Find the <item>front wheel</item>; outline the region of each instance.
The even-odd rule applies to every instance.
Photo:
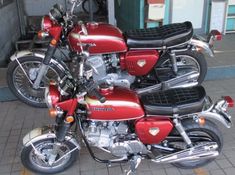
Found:
[[[207,63],[203,54],[202,53],[190,50],[186,50],[188,51],[176,52],[176,58],[178,70],[178,72],[177,76],[185,74],[191,71],[197,71],[199,74],[199,76],[197,80],[198,84],[200,84],[204,81],[207,71]],[[161,76],[165,78],[163,78],[159,77],[160,81],[165,81],[174,77],[175,76],[172,70],[172,66],[170,57],[163,55],[158,62],[156,68],[156,69],[158,73],[158,69],[165,68],[169,68],[170,72],[169,70],[168,75],[164,74]]]
[[[56,141],[55,139],[49,138],[47,139],[41,140],[35,143],[33,143],[34,146],[37,151],[35,151],[33,147],[31,145],[27,147],[24,147],[21,153],[21,160],[23,165],[28,169],[34,172],[42,174],[51,174],[58,173],[62,171],[63,171],[69,167],[75,162],[77,155],[78,151],[77,149],[71,153],[66,154],[74,149],[75,149],[75,145],[74,145],[69,142],[65,142],[61,143]],[[56,154],[54,150],[56,145]]]
[[[182,122],[182,123],[185,130],[194,145],[199,145],[208,142],[216,142],[218,145],[217,151],[220,153],[222,149],[223,145],[223,140],[222,135],[220,131],[216,125],[212,122],[208,120],[205,121],[207,122],[203,125],[200,125],[192,120],[189,119]],[[176,163],[173,163],[173,165],[179,168],[187,169],[191,169],[200,167],[205,165],[209,163],[215,159],[216,158],[211,158],[209,159],[204,159],[188,161],[184,161]],[[182,150],[187,148],[187,145],[182,143],[173,142],[172,144],[178,148],[182,148]],[[174,134],[178,134],[176,130]],[[204,138],[204,140],[202,139],[199,138]]]
[[[27,104],[36,107],[46,107],[46,104],[44,98],[45,87],[49,85],[50,80],[52,80],[56,82],[63,77],[65,73],[60,70],[56,65],[52,64],[50,64],[50,66],[48,70],[45,74],[40,85],[40,88],[36,89],[33,88],[33,83],[36,79],[39,69],[43,59],[39,57],[31,56],[26,56],[19,59],[18,59],[21,65],[21,67],[16,60],[9,63],[7,73],[7,82],[9,87],[12,92],[18,99]],[[24,70],[21,69],[23,68]]]

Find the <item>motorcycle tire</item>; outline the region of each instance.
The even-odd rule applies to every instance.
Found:
[[[36,173],[43,174],[53,174],[61,172],[70,167],[76,161],[77,157],[79,151],[77,149],[73,152],[64,158],[66,159],[67,157],[67,160],[63,160],[66,162],[60,161],[59,162],[64,164],[60,165],[62,164],[57,164],[53,166],[46,164],[48,162],[40,162],[40,160],[42,158],[37,157],[37,155],[35,155],[35,152],[32,146],[30,145],[31,146],[25,147],[23,148],[21,152],[21,161],[24,166],[25,167],[31,171]],[[42,151],[46,152],[45,150],[50,148],[49,146],[55,142],[56,141],[52,138],[46,138],[48,139],[41,140],[35,143],[33,143],[35,148],[41,149]],[[63,146],[69,150],[66,152],[75,148],[75,145],[67,141],[65,142],[63,142]],[[40,148],[40,144],[44,144],[44,143],[48,145],[44,148],[43,147],[42,145]],[[56,157],[57,161],[60,158],[58,154]],[[48,166],[43,166],[45,164]],[[49,150],[46,154],[49,152],[50,154]],[[39,160],[37,160],[38,158],[39,158]],[[39,164],[42,163],[41,165]]]
[[[198,68],[199,74],[198,80],[197,80],[199,85],[204,81],[207,71],[207,64],[206,60],[204,56],[201,52],[191,51],[193,50],[186,50],[188,51],[177,52],[176,55],[177,61],[177,65],[180,64],[179,59],[182,58],[186,60],[184,61],[193,61]],[[171,67],[171,62],[169,57],[163,56],[158,62],[156,66],[156,70],[159,67]],[[185,63],[180,63],[183,64]],[[185,65],[187,65],[186,63]]]
[[[187,119],[182,122],[182,124],[186,132],[189,136],[190,138],[190,133],[193,134],[197,133],[201,134],[203,133],[209,136],[214,143],[215,141],[218,145],[218,147],[217,151],[220,153],[222,149],[223,145],[223,138],[221,132],[218,128],[217,125],[212,122],[208,120],[207,119],[204,125],[201,125],[197,123],[193,120]],[[209,163],[213,161],[216,158],[212,158],[210,159],[203,159],[195,161],[184,161],[176,163],[172,163],[172,165],[182,169],[192,169],[204,166]],[[197,145],[197,143],[193,143],[193,145]],[[176,135],[177,132],[178,131],[174,131]],[[198,144],[200,144],[199,142]]]
[[[29,105],[34,107],[43,108],[47,107],[46,102],[45,104],[44,96],[45,88],[34,89],[29,81],[23,72],[16,60],[13,61],[8,64],[7,77],[7,82],[10,89],[13,94],[21,101]],[[25,56],[18,59],[22,66],[26,68],[30,71],[30,67],[26,67],[29,65],[34,66],[36,67],[32,69],[36,69],[41,63],[43,59],[39,57],[31,56]],[[53,71],[55,73],[54,80],[58,81],[58,76],[61,80],[64,77],[65,73],[59,69],[56,65],[50,63],[50,67],[48,73],[49,74],[53,75]],[[44,78],[44,84],[48,84],[51,79],[47,78],[49,79]],[[29,75],[29,72],[27,72],[27,75]]]

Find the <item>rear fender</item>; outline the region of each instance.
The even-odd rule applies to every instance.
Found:
[[[212,49],[209,44],[210,43],[207,43],[203,41],[196,39],[191,39],[190,43],[189,44],[195,47],[192,48],[198,48],[199,48],[204,50],[210,57],[214,57],[214,53]],[[198,49],[194,49],[196,50]]]

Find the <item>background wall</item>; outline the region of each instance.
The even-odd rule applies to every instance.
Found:
[[[12,52],[11,52],[14,47],[14,43],[20,36],[20,32],[19,21],[17,12],[16,3],[14,0],[13,3],[7,5],[1,8],[0,9],[0,67],[1,67],[5,66],[9,57]]]

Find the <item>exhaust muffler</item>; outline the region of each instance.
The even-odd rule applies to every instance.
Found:
[[[219,155],[219,153],[216,149],[218,148],[218,144],[214,142],[210,142],[212,143],[208,143],[201,145],[195,146],[191,148],[178,152],[171,154],[154,159],[152,159],[153,162],[158,163],[173,163],[183,161],[189,161],[201,159],[206,159],[213,158]]]
[[[148,93],[159,90],[166,90],[171,88],[186,87],[196,86],[198,83],[198,82],[194,80],[197,80],[199,76],[199,73],[195,71],[191,71],[193,72],[190,72],[172,79],[166,81],[159,84],[158,84],[144,88],[139,89],[135,92],[140,95],[145,93],[148,92]]]

